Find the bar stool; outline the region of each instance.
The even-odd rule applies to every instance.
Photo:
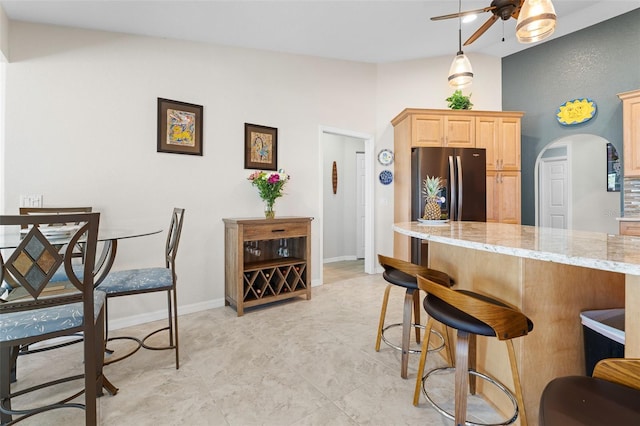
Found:
[[[571,376],[555,378],[546,385],[541,397],[539,411],[539,426],[566,426],[627,425],[640,424],[640,363],[640,359],[606,359],[599,362],[594,369],[593,377],[583,376]]]
[[[384,269],[383,278],[389,283],[385,289],[379,322],[375,350],[379,352],[381,340],[393,348],[402,352],[401,369],[401,377],[406,379],[408,375],[408,357],[410,353],[420,353],[420,350],[409,349],[411,328],[415,328],[416,342],[420,344],[420,334],[424,326],[420,325],[420,305],[419,292],[416,275],[428,276],[432,280],[441,285],[449,287],[453,284],[453,280],[445,273],[398,259],[385,256],[378,255],[379,262]],[[390,290],[394,285],[406,289],[404,301],[403,322],[391,324],[385,327],[385,319]],[[385,338],[384,333],[388,328],[402,326],[402,344],[398,346],[390,342]],[[430,351],[440,350],[445,346],[449,348],[448,342],[444,336],[433,329],[435,335],[440,337],[442,344]],[[412,313],[414,318],[412,323]]]
[[[475,379],[479,377],[496,386],[508,396],[514,406],[514,415],[501,425],[512,424],[521,412],[521,426],[527,425],[523,399],[512,339],[528,334],[533,328],[533,323],[520,311],[492,298],[466,290],[455,290],[442,286],[423,276],[417,276],[418,288],[428,293],[423,302],[426,310],[430,317],[426,327],[426,337],[422,348],[428,347],[429,333],[435,320],[457,330],[456,356],[455,367],[436,368],[423,376],[427,352],[423,350],[418,369],[413,404],[418,405],[421,386],[429,403],[444,416],[455,421],[455,425],[479,425],[466,420],[467,402],[467,389],[471,394],[475,394]],[[475,370],[475,341],[477,335],[494,336],[506,343],[515,390],[515,395],[501,383],[489,376]],[[455,368],[455,416],[440,408],[429,396],[425,383],[430,375],[438,371]]]

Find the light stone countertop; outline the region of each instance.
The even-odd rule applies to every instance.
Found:
[[[640,276],[640,237],[613,235],[604,233],[537,227],[511,224],[454,221],[441,226],[430,226],[415,222],[397,223],[393,225],[393,230],[404,235],[441,243],[491,252],[596,269]]]
[[[615,219],[618,221],[640,221],[640,217],[620,217]]]

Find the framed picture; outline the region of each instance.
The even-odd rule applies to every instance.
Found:
[[[245,160],[244,169],[277,170],[277,128],[262,126],[253,124],[245,123]]]
[[[182,154],[197,155],[202,156],[203,150],[202,143],[203,137],[203,125],[202,120],[203,106],[160,98],[158,98],[158,109],[157,152],[164,152]]]

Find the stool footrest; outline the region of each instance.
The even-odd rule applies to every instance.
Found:
[[[383,342],[392,348],[402,352],[403,348],[391,342],[386,338],[384,334],[386,330],[393,327],[397,327],[402,326],[402,323],[395,323],[387,326],[382,329],[381,337]],[[444,348],[445,344],[445,340],[441,333],[436,330],[432,329],[431,333],[435,334],[441,341],[440,345],[432,349],[429,349],[428,352],[432,352],[439,351]],[[408,353],[411,354],[421,353],[421,349],[408,349]],[[411,323],[411,326],[415,328],[425,329],[425,325]]]
[[[517,401],[515,397],[508,388],[498,381],[490,376],[475,370],[469,369],[469,374],[480,378],[490,383],[498,388],[509,398],[513,405],[514,412],[511,418],[500,423],[475,423],[465,419],[465,425],[476,426],[504,426],[514,423],[518,416],[519,412]],[[454,415],[441,408],[435,402],[429,395],[426,388],[426,382],[430,375],[437,372],[446,370],[451,371],[455,370],[455,367],[443,367],[430,370],[422,379],[422,391],[428,401],[436,411],[438,411],[442,416],[455,421]]]

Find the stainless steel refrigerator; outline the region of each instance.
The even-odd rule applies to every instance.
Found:
[[[439,176],[444,186],[439,195],[442,200],[441,207],[442,219],[468,221],[486,221],[486,153],[484,148],[457,148],[425,147],[412,149],[412,167],[411,171],[412,205],[411,217],[413,221],[423,217],[426,198],[422,192],[424,179],[428,176]],[[426,264],[426,248],[419,239],[412,238],[412,262],[420,264]]]

